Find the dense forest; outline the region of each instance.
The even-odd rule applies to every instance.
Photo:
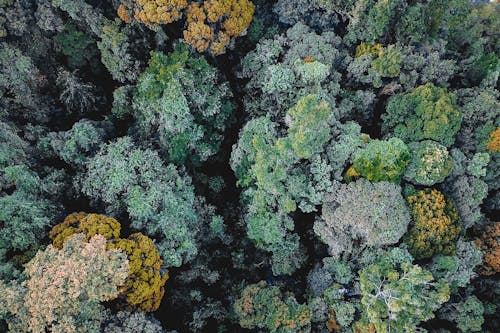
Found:
[[[158,333],[162,332],[257,333],[405,333],[500,332],[500,0],[0,0],[0,332],[67,333]]]

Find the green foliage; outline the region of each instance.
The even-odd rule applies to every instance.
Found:
[[[2,98],[0,102],[1,109],[0,114],[5,117],[7,110],[13,111],[18,109],[13,106],[17,105],[31,109],[36,109],[38,100],[37,95],[41,85],[41,79],[39,70],[35,65],[32,59],[17,48],[3,41],[0,45],[0,95]],[[37,109],[37,113],[23,115],[28,118],[40,120],[45,117]]]
[[[253,51],[247,54],[242,61],[242,68],[238,76],[249,80],[245,87],[245,93],[244,101],[246,110],[252,117],[268,115],[273,121],[282,121],[288,109],[294,106],[299,99],[308,94],[317,94],[331,105],[335,105],[334,96],[338,94],[340,75],[329,65],[334,63],[340,59],[340,53],[338,49],[341,39],[333,33],[328,31],[318,34],[313,31],[302,23],[298,23],[282,35],[277,35],[272,39],[261,40]]]
[[[87,166],[88,170],[83,181],[82,191],[91,198],[101,200],[107,204],[110,211],[120,212],[126,210],[132,221],[132,227],[140,230],[144,230],[146,234],[157,239],[160,252],[166,266],[178,266],[194,257],[197,252],[195,236],[198,231],[197,223],[198,219],[194,207],[195,197],[192,185],[189,177],[181,175],[174,165],[164,165],[156,152],[148,149],[143,150],[135,148],[127,136],[102,147],[97,155],[89,160]]]
[[[372,183],[364,179],[360,179],[347,185],[336,183],[331,194],[325,196],[322,212],[322,219],[315,222],[313,231],[329,246],[330,254],[336,257],[343,253],[351,253],[356,254],[367,248],[374,248],[397,243],[405,232],[410,220],[409,211],[401,194],[401,190],[397,185],[387,182]]]
[[[469,296],[465,301],[460,303],[457,310],[458,314],[456,319],[457,325],[461,332],[467,333],[468,332],[477,332],[481,331],[481,327],[484,322],[483,313],[484,313],[484,309],[483,305],[476,296]]]
[[[137,78],[137,73],[139,72],[140,62],[134,59],[130,50],[131,47],[128,35],[130,29],[128,25],[122,29],[120,27],[120,20],[115,18],[115,21],[106,22],[107,24],[102,26],[102,30],[99,35],[101,39],[97,44],[101,54],[101,62],[107,69],[115,80],[120,82],[135,81]]]
[[[457,242],[456,253],[452,256],[439,255],[434,257],[430,270],[435,278],[439,279],[443,278],[447,281],[452,292],[455,293],[459,288],[463,288],[467,286],[474,277],[478,276],[474,271],[476,267],[482,263],[482,253],[473,242],[465,242],[462,238]]]
[[[408,164],[410,157],[410,151],[404,142],[397,138],[391,138],[387,141],[375,140],[370,140],[364,149],[358,150],[353,159],[353,168],[363,177],[373,182],[384,181],[399,183],[402,175]]]
[[[319,100],[318,96],[314,95],[308,95],[300,100],[297,104],[286,113],[291,119],[288,130],[288,137],[291,142],[291,146],[295,154],[299,158],[309,159],[313,154],[323,151],[323,145],[330,139],[330,129],[328,121],[331,114],[331,110],[328,103]]]
[[[299,304],[293,296],[284,296],[278,287],[268,285],[263,280],[258,283],[246,286],[241,295],[236,301],[234,305],[234,310],[238,318],[240,324],[243,328],[254,329],[256,328],[265,329],[270,332],[277,333],[310,332],[310,322],[311,314],[306,305]]]
[[[69,24],[65,26],[64,30],[56,35],[54,39],[55,43],[60,47],[63,54],[67,57],[68,65],[73,68],[81,68],[90,62],[93,57],[97,55],[97,50],[95,42],[89,35],[79,30],[73,24]]]
[[[169,161],[181,164],[187,159],[195,164],[206,161],[210,157],[217,153],[223,137],[224,130],[230,123],[230,118],[233,108],[228,83],[223,80],[217,69],[209,65],[204,58],[191,55],[183,44],[177,44],[174,51],[167,55],[160,53],[152,53],[149,65],[139,77],[133,99],[133,105],[139,129],[144,136],[149,136],[157,132],[162,147],[165,151]]]
[[[238,185],[246,187],[255,181],[255,177],[251,171],[252,166],[254,165],[257,151],[254,145],[254,138],[257,137],[264,142],[271,144],[275,141],[276,133],[276,124],[266,117],[258,117],[247,122],[241,131],[238,142],[234,145],[232,150],[230,164],[238,180]]]
[[[395,248],[374,263],[361,270],[359,274],[362,297],[361,301],[364,310],[364,314],[375,327],[378,333],[397,332],[417,332],[417,325],[421,322],[434,317],[433,312],[449,299],[449,287],[444,280],[435,281],[431,273],[417,265],[412,265],[412,257],[406,252],[398,248]]]
[[[80,167],[84,165],[88,157],[95,153],[106,136],[105,127],[99,127],[98,124],[84,119],[72,125],[74,126],[70,130],[63,132],[52,132],[42,139],[40,144],[43,146],[49,147],[65,162],[75,167]]]
[[[451,173],[453,166],[453,161],[446,148],[442,145],[434,141],[429,140],[425,140],[420,142],[413,142],[409,144],[412,155],[411,159],[405,174],[405,178],[417,184],[429,186],[438,183],[443,182],[446,177]]]
[[[391,98],[387,106],[386,113],[382,115],[382,131],[389,135],[393,135],[407,141],[418,141],[426,139],[430,139],[438,142],[447,147],[451,146],[454,141],[454,136],[460,128],[462,117],[461,113],[456,104],[455,97],[452,93],[448,93],[445,89],[437,87],[431,83],[417,87],[410,92],[396,95]]]
[[[15,190],[10,194],[4,194],[0,195],[0,223],[2,230],[0,234],[0,249],[17,250],[25,250],[45,237],[45,233],[59,213],[60,208],[56,203],[49,199],[52,195],[53,191],[57,191],[60,179],[58,179],[59,174],[54,173],[42,179],[35,173],[23,165],[15,165],[4,168],[4,175],[6,182],[12,186],[15,186]]]

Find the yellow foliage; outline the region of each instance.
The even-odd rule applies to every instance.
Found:
[[[160,268],[163,261],[155,245],[151,239],[141,233],[134,233],[126,239],[118,239],[111,243],[109,247],[120,249],[127,254],[130,268],[129,275],[124,285],[121,290],[121,294],[132,308],[139,308],[144,311],[155,311],[160,306],[161,300],[164,294],[164,286],[169,277],[166,271],[162,276]]]
[[[500,127],[490,133],[488,142],[487,143],[487,148],[488,152],[492,153],[496,152],[500,152]]]
[[[98,214],[89,214],[82,212],[78,213],[73,213],[67,216],[63,222],[53,227],[48,236],[52,239],[54,247],[61,249],[65,240],[76,233],[83,233],[86,237],[86,241],[98,233],[108,239],[118,238],[120,234],[121,225],[116,219]]]
[[[455,251],[456,241],[459,236],[461,229],[461,225],[458,214],[451,201],[447,201],[442,193],[435,189],[431,189],[427,188],[408,198],[408,202],[413,216],[413,225],[409,233],[407,243],[411,254],[418,259],[428,258],[438,253],[447,254],[451,254]]]
[[[483,266],[481,272],[482,275],[492,275],[496,273],[500,272],[500,222],[493,222],[486,226],[485,232],[482,234],[481,238],[476,241],[477,246],[483,251]]]
[[[349,183],[350,182],[360,177],[361,175],[354,167],[352,164],[346,171],[344,175],[344,180]]]
[[[161,24],[167,24],[179,20],[183,14],[183,10],[187,7],[188,3],[187,0],[130,0],[121,4],[118,9],[118,15],[125,23],[130,23],[132,16],[137,20],[147,25],[153,26]]]
[[[375,57],[379,55],[383,51],[383,47],[382,44],[378,43],[374,45],[370,45],[364,42],[361,42],[357,47],[355,52],[355,56],[356,58],[361,56],[365,54],[370,54]]]
[[[215,55],[223,53],[231,38],[241,35],[251,23],[255,8],[252,2],[248,0],[207,0],[201,3],[195,2],[190,4],[187,10],[187,27],[183,34],[185,41],[200,52],[208,51]]]

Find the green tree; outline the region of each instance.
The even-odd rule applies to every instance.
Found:
[[[192,55],[183,44],[176,44],[174,51],[167,55],[160,53],[152,53],[149,65],[139,77],[133,99],[133,105],[139,130],[145,137],[149,137],[154,133],[159,136],[160,144],[165,151],[169,161],[181,164],[187,159],[196,164],[203,162],[218,152],[226,126],[230,125],[233,106],[231,99],[231,92],[228,85],[216,68],[210,66],[204,58]]]
[[[157,239],[160,252],[166,266],[178,266],[194,257],[197,252],[197,245],[196,236],[200,229],[198,225],[198,217],[194,207],[195,203],[194,190],[189,177],[181,174],[175,166],[171,164],[165,165],[155,151],[148,149],[141,149],[135,148],[129,137],[123,137],[109,144],[103,146],[98,154],[87,161],[87,169],[82,186],[83,193],[96,200],[100,200],[107,204],[108,212],[121,213],[125,211],[130,215],[132,227],[143,231],[148,235]]]
[[[437,87],[430,83],[418,87],[407,93],[398,94],[392,97],[389,101],[386,111],[382,116],[382,130],[386,135],[399,137],[405,141],[420,141],[426,139],[437,141],[447,147],[451,146],[454,141],[454,137],[460,128],[462,117],[460,110],[457,105],[455,95],[446,91],[446,89]]]
[[[364,179],[347,184],[334,183],[332,193],[325,195],[322,211],[322,218],[317,220],[314,225],[314,230],[321,240],[329,246],[330,254],[336,257],[343,253],[355,255],[367,248],[374,248],[397,243],[404,234],[410,221],[410,214],[402,195],[399,186],[388,182],[372,183]]]
[[[359,274],[362,297],[361,301],[366,318],[374,325],[377,333],[400,332],[417,332],[416,328],[419,323],[434,317],[433,312],[449,299],[449,285],[443,280],[435,281],[431,273],[417,265],[413,265],[411,255],[407,252],[398,248],[394,248],[375,262],[361,270]]]
[[[453,166],[453,161],[446,148],[442,145],[434,141],[429,140],[425,140],[420,142],[414,142],[409,144],[412,153],[410,162],[405,173],[405,178],[418,184],[428,186],[443,182],[446,177],[451,173]]]
[[[387,141],[377,140],[370,140],[364,148],[357,151],[353,158],[353,167],[355,171],[368,180],[376,182],[381,181],[387,181],[399,183],[402,175],[405,170],[410,158],[410,151],[404,142],[397,138],[391,138]]]
[[[264,280],[260,282],[246,286],[237,300],[234,305],[234,310],[239,320],[240,325],[244,328],[251,329],[265,329],[273,333],[277,333],[310,332],[310,325],[311,313],[307,306],[298,303],[293,295],[283,295],[277,286],[268,286]]]

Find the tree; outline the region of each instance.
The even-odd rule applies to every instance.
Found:
[[[165,291],[164,286],[169,277],[168,272],[162,273],[161,268],[163,261],[152,239],[140,233],[135,233],[130,235],[127,239],[117,239],[111,243],[111,248],[115,248],[123,251],[128,257],[130,266],[129,275],[120,293],[131,307],[140,309],[148,312],[158,310]]]
[[[255,8],[252,2],[248,0],[206,0],[201,3],[194,1],[190,3],[187,9],[187,26],[183,33],[184,39],[187,43],[200,52],[209,51],[211,54],[216,55],[224,53],[232,38],[241,35],[245,33],[252,20]]]
[[[324,150],[323,146],[329,139],[330,135],[329,118],[331,118],[331,108],[325,101],[321,101],[317,95],[308,95],[298,101],[297,105],[291,108],[287,113],[290,118],[290,124],[288,124],[288,137],[291,142],[291,147],[298,158],[302,158],[309,159],[311,156]]]
[[[131,313],[124,311],[120,311],[114,316],[110,316],[107,321],[106,325],[103,330],[104,333],[165,333],[159,321],[151,316],[147,316],[144,312],[135,312]]]
[[[87,241],[98,233],[108,241],[108,248],[123,250],[129,261],[129,271],[127,279],[120,289],[120,297],[124,298],[129,308],[139,308],[144,311],[155,311],[159,306],[164,294],[164,285],[168,278],[168,273],[162,273],[161,268],[163,261],[160,257],[158,250],[152,240],[140,233],[131,234],[127,239],[119,238],[121,226],[117,219],[98,214],[89,214],[81,212],[68,215],[63,222],[53,227],[49,235],[55,247],[62,248],[67,239],[77,233],[85,236],[84,240]]]
[[[435,189],[426,188],[407,198],[410,207],[413,219],[406,241],[408,245],[410,253],[417,259],[429,258],[436,254],[440,253],[450,255],[454,253],[456,249],[456,243],[461,231],[461,223],[456,210],[451,200],[447,200],[443,194]]]
[[[457,243],[456,253],[452,256],[440,255],[433,257],[432,264],[429,268],[433,275],[437,279],[445,279],[449,284],[451,292],[454,293],[460,288],[465,288],[477,275],[475,271],[476,267],[482,263],[482,254],[479,248],[472,241],[467,242],[460,238]]]
[[[362,269],[359,274],[362,297],[361,301],[364,311],[364,315],[375,327],[377,332],[383,333],[392,332],[416,332],[416,326],[421,322],[434,317],[433,312],[449,299],[449,287],[444,280],[435,281],[431,273],[417,265],[412,265],[412,258],[409,253],[398,248],[394,248],[385,255],[381,257],[374,263]]]
[[[338,95],[340,88],[339,84],[341,76],[331,65],[339,62],[343,55],[341,51],[341,39],[331,31],[325,31],[320,34],[316,33],[302,23],[298,23],[283,34],[277,35],[272,39],[265,39],[259,42],[254,50],[246,55],[242,60],[242,70],[237,73],[238,77],[249,80],[244,89],[244,98],[245,108],[251,118],[259,116],[267,116],[273,121],[283,123],[287,111],[296,104],[299,99],[309,94],[316,94],[329,103],[335,113],[341,111],[335,109],[336,101],[334,97]],[[359,103],[358,107],[362,109],[367,108],[371,101],[367,103]],[[347,108],[347,113],[353,106]],[[335,118],[341,118],[336,113]]]
[[[299,304],[292,295],[284,296],[277,286],[269,286],[263,281],[260,282],[246,286],[239,297],[234,304],[234,310],[242,327],[249,329],[266,329],[270,332],[279,332],[283,333],[288,332],[310,332],[310,324],[311,314],[306,305]]]
[[[44,237],[47,230],[60,213],[60,206],[55,201],[49,200],[49,196],[55,199],[60,188],[61,174],[56,172],[53,173],[44,178],[40,178],[39,176],[24,165],[13,165],[5,168],[4,178],[11,186],[15,186],[14,190],[11,194],[3,193],[0,197],[0,225],[3,231],[0,235],[0,249],[13,250],[26,250],[30,247],[38,243]]]
[[[251,23],[255,7],[250,0],[212,0],[198,1],[176,0],[155,1],[149,0],[127,0],[118,7],[118,15],[125,23],[131,23],[133,19],[145,24],[153,30],[159,30],[159,25],[172,23],[186,16],[185,28],[183,34],[185,42],[200,52],[208,51],[213,55],[218,55],[224,53],[228,45],[233,42],[232,38],[244,34]]]
[[[110,122],[98,122],[82,119],[74,124],[70,130],[58,132],[51,132],[39,140],[39,145],[40,149],[47,151],[50,155],[54,154],[69,165],[76,169],[82,168],[89,157],[93,155],[99,150],[99,146],[109,137],[113,129]]]
[[[402,196],[399,186],[388,182],[371,183],[363,178],[347,185],[336,183],[333,191],[325,196],[322,212],[322,218],[314,223],[314,230],[321,240],[329,246],[330,254],[335,257],[344,253],[357,255],[366,248],[374,248],[397,243],[404,234],[410,221],[409,211]]]
[[[483,265],[481,271],[481,275],[492,275],[499,272],[500,270],[500,222],[490,222],[485,228],[480,238],[479,237],[476,241],[477,246],[483,251]]]
[[[128,275],[128,261],[125,254],[119,250],[106,250],[106,239],[100,235],[96,235],[87,242],[83,241],[84,235],[77,234],[66,241],[62,249],[57,249],[50,244],[44,251],[40,251],[26,266],[25,273],[28,279],[23,282],[14,281],[9,286],[0,281],[0,287],[2,294],[7,296],[0,302],[0,313],[11,315],[7,317],[9,328],[13,331],[26,332],[42,332],[49,330],[56,332],[85,332],[98,330],[102,320],[102,308],[99,303],[115,298]]]
[[[66,240],[76,234],[82,234],[85,236],[84,240],[87,241],[94,236],[98,234],[102,236],[107,240],[111,240],[118,239],[120,235],[121,224],[114,218],[99,214],[89,214],[82,212],[69,214],[62,222],[54,226],[49,233],[53,246],[59,249],[62,248]]]
[[[409,146],[412,153],[410,162],[404,174],[405,178],[418,184],[428,186],[443,182],[446,177],[451,173],[453,166],[453,161],[447,150],[443,145],[431,140],[423,140],[425,141],[410,143]]]
[[[129,137],[123,137],[103,146],[99,152],[87,161],[87,170],[82,183],[82,191],[91,198],[106,203],[108,213],[121,213],[126,210],[132,221],[131,226],[138,230],[144,230],[145,234],[157,239],[161,256],[165,261],[165,266],[178,266],[194,257],[197,253],[196,236],[199,232],[198,217],[194,207],[195,203],[194,190],[189,177],[184,175],[172,164],[165,165],[154,150],[135,148]]]
[[[176,44],[174,51],[167,55],[160,53],[152,53],[149,65],[139,77],[133,97],[133,105],[138,128],[145,138],[155,133],[159,136],[160,144],[165,151],[169,161],[181,164],[187,159],[196,164],[203,162],[218,152],[226,127],[230,125],[232,111],[234,107],[231,101],[232,95],[228,84],[214,67],[210,66],[203,57],[191,56],[187,49],[180,44]]]
[[[391,138],[387,141],[375,140],[370,140],[364,148],[357,151],[353,158],[353,169],[363,177],[373,182],[386,181],[399,183],[402,175],[408,164],[410,157],[410,151],[404,142],[397,138]]]
[[[386,113],[382,115],[382,130],[386,135],[399,137],[405,141],[420,141],[426,139],[430,139],[438,142],[447,147],[451,146],[454,141],[454,136],[460,128],[462,117],[460,110],[456,104],[456,99],[454,94],[448,93],[445,89],[434,86],[432,82],[418,87],[407,93],[397,94],[390,99],[387,106]]]
[[[91,84],[80,79],[74,72],[72,73],[64,70],[60,70],[55,83],[60,87],[60,91],[59,99],[69,112],[73,112],[84,113],[92,111],[96,105],[98,100],[95,94],[95,87]]]
[[[185,9],[188,5],[188,0],[166,0],[158,3],[158,2],[151,0],[131,0],[129,1],[122,2],[118,8],[118,15],[125,23],[131,23],[133,18],[142,23],[146,24],[152,28],[156,28],[160,24],[169,24],[181,18]]]

